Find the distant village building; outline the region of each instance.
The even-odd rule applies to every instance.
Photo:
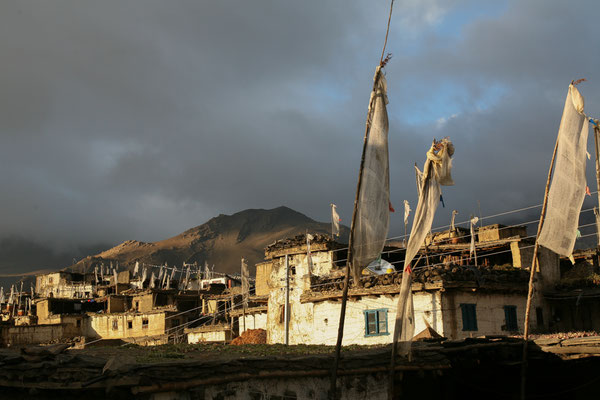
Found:
[[[120,271],[103,266],[92,273],[56,272],[36,276],[35,289],[29,293],[18,289],[3,306],[0,339],[4,345],[76,341],[82,344],[105,340],[119,340],[146,345],[174,342],[228,342],[249,330],[265,329],[268,343],[311,344],[336,344],[347,249],[327,236],[314,234],[309,238],[310,248],[305,234],[278,241],[265,248],[265,261],[257,264],[255,282],[244,290],[241,277],[217,273],[189,265],[183,267],[152,266]],[[430,234],[415,258],[412,289],[415,314],[415,339],[440,335],[452,339],[490,335],[521,334],[534,241],[528,238],[525,227],[507,227],[495,224],[479,228],[471,242],[470,232],[461,228]],[[531,319],[532,330],[540,332],[600,329],[600,270],[597,250],[578,251],[574,255],[574,264],[541,247],[540,256],[541,271],[535,275],[535,295]],[[405,250],[403,242],[389,242],[380,259],[365,268],[359,283],[352,282],[349,290],[343,344],[386,344],[392,341]]]
[[[529,275],[523,268],[530,265],[532,248],[523,228],[504,229],[500,224],[482,228],[476,247],[479,266],[474,266],[474,257],[469,255],[469,237],[455,237],[449,232],[438,234],[428,239],[429,245],[420,250],[420,261],[414,265],[415,275],[412,287],[415,313],[416,334],[430,327],[442,336],[457,339],[473,336],[518,334],[522,330]],[[278,242],[266,250],[266,258],[270,260],[257,266],[257,291],[269,289],[267,335],[269,343],[285,343],[285,298],[289,295],[289,344],[335,344],[339,322],[343,264],[346,252],[338,249],[327,240],[313,242],[311,246],[312,268],[309,264],[305,238]],[[391,342],[396,315],[397,300],[402,273],[364,276],[360,286],[353,285],[349,291],[344,337],[344,344],[382,344]],[[555,284],[559,277],[559,258],[548,250],[541,250],[542,274],[538,275],[537,286],[540,291]],[[534,305],[533,326],[542,331],[546,329],[552,313],[544,297],[538,296]],[[394,264],[403,259],[404,248],[386,248],[381,256]],[[289,292],[287,287],[289,273]]]

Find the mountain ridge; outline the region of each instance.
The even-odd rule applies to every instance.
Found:
[[[99,264],[117,263],[132,268],[136,261],[152,265],[180,265],[184,263],[196,263],[200,265],[207,263],[220,272],[230,273],[239,272],[241,256],[245,258],[251,267],[264,259],[264,248],[275,241],[295,236],[306,232],[324,234],[331,234],[331,224],[316,221],[305,215],[286,206],[282,206],[271,209],[246,209],[230,215],[221,214],[201,224],[172,237],[155,242],[142,242],[134,240],[128,240],[93,256],[88,256],[68,268],[75,271],[87,271]],[[341,225],[341,240],[347,239],[350,229]]]

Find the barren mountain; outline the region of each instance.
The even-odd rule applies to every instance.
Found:
[[[207,262],[210,266],[214,265],[216,271],[231,273],[239,271],[241,257],[245,258],[251,267],[263,260],[265,247],[277,240],[283,239],[307,232],[311,233],[330,234],[331,228],[330,223],[321,223],[289,208],[282,206],[271,210],[257,209],[249,209],[230,215],[220,215],[199,226],[190,229],[174,237],[153,243],[148,243],[130,240],[96,255],[81,260],[71,268],[80,271],[101,263],[117,262],[122,266],[132,267],[137,262],[155,265],[191,263],[197,262],[200,266]],[[348,228],[341,227],[342,241],[346,240],[349,232]]]

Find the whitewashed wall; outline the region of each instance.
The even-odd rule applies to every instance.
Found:
[[[267,315],[266,311],[261,313],[255,313],[251,315],[245,315],[245,326],[244,323],[244,317],[242,316],[239,317],[239,326],[240,336],[245,330],[256,329],[267,329]]]
[[[506,324],[504,306],[517,306],[517,324],[521,333],[523,329],[526,300],[526,294],[521,294],[485,293],[480,291],[472,292],[453,291],[444,293],[442,301],[444,316],[444,336],[453,339],[460,339],[468,337],[475,337],[485,335],[507,335],[512,333],[501,328]],[[461,304],[476,304],[477,331],[463,331],[463,325]],[[535,308],[541,305],[538,303],[533,303],[530,319],[530,326],[535,327],[537,324]]]

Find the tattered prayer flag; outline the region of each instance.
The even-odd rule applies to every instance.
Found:
[[[405,226],[408,222],[408,220],[410,213],[410,211],[413,211],[410,208],[409,202],[406,200],[404,200],[404,222]]]
[[[341,220],[337,212],[337,208],[335,204],[331,204],[332,220],[332,235],[335,236],[339,236],[340,231],[340,227],[339,224]]]
[[[418,251],[423,244],[426,236],[431,229],[436,210],[439,203],[441,192],[440,184],[448,185],[453,184],[451,176],[451,157],[454,153],[454,145],[446,138],[438,142],[434,141],[428,153],[423,172],[422,185],[410,235],[406,250],[403,276],[398,301],[394,334],[394,351],[401,341],[400,354],[407,355],[410,351],[410,343],[414,334],[414,315],[411,286],[412,280],[412,271],[411,264]]]
[[[306,234],[307,250],[307,256],[308,274],[312,274],[313,269],[313,265],[311,251],[311,246],[310,244],[312,239],[313,241],[314,237],[310,234]]]
[[[249,285],[249,274],[248,265],[245,259],[243,257],[241,260],[241,272],[242,294],[245,304],[248,300],[250,288]]]
[[[551,184],[548,194],[546,217],[538,239],[539,244],[551,250],[560,255],[567,257],[572,253],[575,243],[580,212],[585,197],[586,180],[585,171],[588,130],[588,121],[583,113],[584,107],[584,100],[576,87],[570,84],[559,129],[555,165]]]
[[[451,230],[454,231],[455,231],[455,218],[458,213],[457,209],[452,211],[451,224]]]
[[[395,210],[392,205],[390,201],[389,204],[389,211],[393,213],[395,212]]]
[[[353,228],[351,244],[351,267],[355,282],[360,278],[362,269],[378,257],[383,249],[388,232],[390,207],[389,192],[388,117],[386,107],[388,101],[386,93],[387,86],[385,77],[378,66],[374,78],[374,88],[370,99],[367,125],[368,129],[364,148],[362,168],[359,173],[361,182],[357,196],[355,223]]]
[[[415,168],[416,179],[416,183],[418,195],[419,197],[421,194],[422,186],[423,174],[419,169],[416,163],[415,164],[414,168]]]
[[[475,251],[475,237],[474,226],[478,223],[479,219],[478,217],[473,217],[470,221],[470,234],[471,238],[470,247],[470,256],[471,254],[472,256]]]
[[[443,197],[440,193],[440,201],[442,204],[443,208],[445,208],[445,204],[443,198]]]
[[[590,191],[589,186],[586,186],[585,193],[586,191],[586,195],[591,196],[591,192]]]
[[[581,238],[582,235],[579,229],[578,229],[576,233],[576,238]]]

